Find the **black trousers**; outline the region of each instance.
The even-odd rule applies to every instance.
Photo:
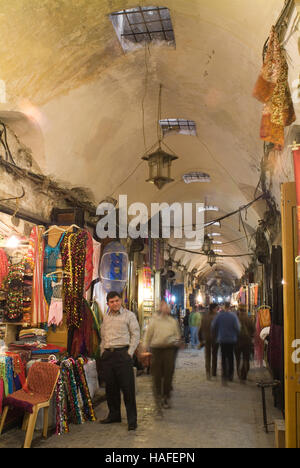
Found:
[[[127,414],[128,424],[134,426],[137,422],[137,410],[136,405],[135,382],[133,367],[133,361],[129,355],[127,350],[116,350],[113,352],[105,351],[101,359],[101,364],[104,380],[106,384],[106,390],[107,402],[109,410],[109,417],[112,419],[121,419],[121,391],[122,391]]]
[[[172,382],[175,370],[176,347],[170,348],[154,348],[151,350],[152,354],[152,363],[151,367],[153,379],[153,390],[155,398],[158,403],[160,402],[162,397],[169,398],[171,397],[172,387]],[[177,351],[178,354],[178,348]]]
[[[237,365],[237,369],[238,377],[243,381],[247,380],[247,377],[250,370],[250,364],[251,348],[251,344],[249,343],[250,344],[239,345],[236,347],[235,352]]]
[[[234,376],[234,356],[235,344],[233,343],[223,343],[221,344],[222,362],[222,376],[223,380],[233,380]]]
[[[219,348],[219,344],[211,341],[205,343],[205,355],[206,369],[207,375],[211,376],[216,377],[217,373],[218,354]]]

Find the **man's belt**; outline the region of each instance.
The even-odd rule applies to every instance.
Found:
[[[121,351],[128,350],[129,348],[129,346],[124,346],[126,347],[114,348],[109,348],[105,349],[105,351],[112,352]]]

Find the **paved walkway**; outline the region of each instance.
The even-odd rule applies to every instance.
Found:
[[[94,448],[98,447],[113,448],[274,448],[274,433],[268,435],[264,433],[263,429],[260,391],[256,387],[255,382],[258,376],[256,371],[252,371],[247,385],[240,385],[237,381],[223,388],[219,379],[207,383],[205,376],[203,351],[187,350],[181,352],[178,359],[176,377],[174,387],[174,408],[166,411],[163,421],[156,421],[151,388],[151,377],[144,375],[138,378],[138,397],[139,427],[136,433],[128,433],[125,416],[123,424],[110,426],[102,426],[97,423],[87,423],[81,426],[72,425],[70,434],[59,437],[53,436],[44,441],[36,438],[32,447],[47,448],[72,448],[79,447]],[[20,430],[13,430],[3,435],[0,439],[0,448],[8,447],[21,448],[24,435]],[[281,413],[273,408],[271,395],[269,395],[268,408],[270,420],[282,419]],[[106,416],[106,403],[102,403],[96,410],[97,418],[101,419]]]

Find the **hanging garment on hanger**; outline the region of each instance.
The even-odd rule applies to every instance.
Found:
[[[63,318],[63,301],[62,296],[63,284],[63,280],[62,280],[58,282],[52,282],[52,287],[53,293],[49,310],[48,325],[49,326],[54,325],[59,326],[62,324]]]
[[[53,292],[52,285],[52,281],[57,279],[55,276],[51,278],[52,277],[46,276],[57,270],[57,265],[58,259],[61,254],[61,244],[65,237],[66,233],[64,232],[61,236],[56,246],[52,247],[47,244],[44,251],[44,273],[43,278],[44,292],[47,303],[50,305]]]
[[[69,329],[73,327],[79,328],[82,320],[84,293],[85,269],[86,250],[87,238],[88,236],[86,231],[82,230],[76,233],[67,233],[62,244],[62,261],[64,270],[71,274],[64,279],[63,287],[64,309],[67,315],[67,325]]]
[[[33,283],[32,306],[31,323],[34,327],[39,325],[47,322],[47,304],[44,297],[43,279],[44,259],[44,243],[43,234],[45,229],[44,226],[35,226],[32,230],[29,241],[29,248],[27,256],[27,260],[31,263],[33,270]]]
[[[91,285],[93,277],[93,239],[91,234],[87,231],[86,230],[87,234],[86,253],[85,268],[85,292],[88,291]]]
[[[4,250],[1,247],[0,252],[0,290],[1,288],[4,280],[7,276],[9,271],[9,262],[6,254]]]

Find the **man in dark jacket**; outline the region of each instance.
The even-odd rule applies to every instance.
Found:
[[[212,303],[209,308],[209,312],[204,315],[202,320],[201,327],[199,331],[199,339],[201,343],[204,342],[205,346],[205,353],[206,371],[207,379],[210,380],[211,376],[216,377],[217,373],[217,365],[219,345],[216,341],[215,337],[212,331],[212,323],[216,317],[219,307],[216,303]]]
[[[238,316],[241,324],[241,330],[237,344],[235,350],[236,359],[237,363],[237,370],[238,376],[241,382],[245,382],[247,378],[250,368],[250,359],[251,353],[252,343],[255,333],[255,325],[252,319],[248,316],[246,307],[240,303]]]
[[[234,350],[237,343],[241,328],[241,326],[237,316],[230,311],[230,303],[226,303],[224,309],[217,315],[212,324],[212,331],[216,334],[217,342],[221,345],[222,357],[222,375],[223,383],[225,384],[229,381],[233,381],[234,375]]]

